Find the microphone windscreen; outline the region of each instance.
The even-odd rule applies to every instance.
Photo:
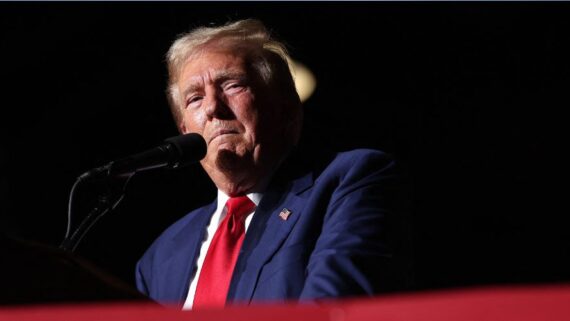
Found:
[[[178,155],[176,163],[171,167],[175,168],[182,167],[199,161],[205,157],[207,150],[207,146],[205,141],[202,136],[196,133],[191,133],[177,136],[166,139],[165,142],[169,143],[174,146]]]

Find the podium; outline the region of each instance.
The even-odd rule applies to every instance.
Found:
[[[44,245],[0,235],[0,252],[2,256],[0,267],[0,282],[2,289],[0,293],[0,304],[5,305],[66,303],[120,301],[151,301],[149,299],[122,281],[100,270],[86,261],[62,250]]]

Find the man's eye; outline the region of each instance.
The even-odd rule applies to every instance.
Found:
[[[195,105],[195,104],[199,103],[202,99],[202,97],[200,96],[192,96],[194,97],[190,97],[187,101],[187,106]]]
[[[229,92],[236,91],[240,90],[245,87],[244,86],[243,84],[236,82],[231,82],[233,83],[229,83],[224,86],[224,90],[227,91],[231,91]]]

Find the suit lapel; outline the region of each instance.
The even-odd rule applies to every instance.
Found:
[[[160,271],[168,271],[167,275],[163,275],[164,279],[164,287],[162,291],[165,297],[173,301],[183,304],[188,292],[190,280],[191,276],[194,272],[201,245],[206,233],[206,228],[212,215],[216,209],[217,202],[216,199],[213,203],[196,212],[180,231],[180,232],[173,237],[170,249],[169,258],[165,260]]]
[[[298,195],[313,184],[313,174],[309,173],[293,181],[288,188],[271,188],[265,193],[261,202],[256,210],[254,217],[248,230],[233,275],[228,294],[228,298],[235,302],[242,302],[247,303],[251,300],[261,269],[281,246],[298,220],[305,203],[303,198]],[[285,209],[289,210],[291,214],[284,220],[279,214]]]

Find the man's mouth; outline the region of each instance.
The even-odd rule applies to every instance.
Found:
[[[209,139],[208,144],[215,139],[222,136],[226,135],[237,134],[238,132],[234,130],[226,129],[222,129],[215,131],[210,137],[210,141]]]

